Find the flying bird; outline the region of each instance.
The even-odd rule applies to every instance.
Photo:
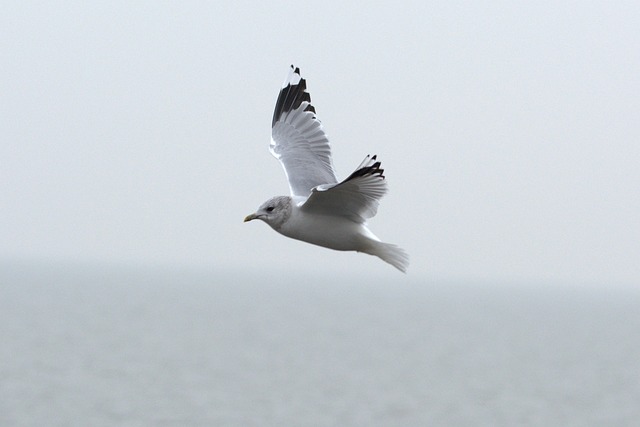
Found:
[[[301,77],[299,68],[292,65],[290,71],[279,93],[273,115],[270,151],[282,164],[289,184],[291,195],[272,197],[261,205],[256,212],[245,217],[245,222],[257,219],[264,221],[276,231],[285,236],[335,250],[361,252],[376,256],[405,273],[409,263],[408,254],[398,246],[380,241],[367,227],[366,220],[376,215],[380,200],[387,191],[387,185],[381,164],[376,155],[366,157],[353,173],[341,182],[337,180],[332,160],[330,143],[317,116],[306,86],[306,80]]]

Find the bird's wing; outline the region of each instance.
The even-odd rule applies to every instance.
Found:
[[[314,187],[324,184],[333,184],[337,183],[331,156],[330,144],[315,113],[315,109],[311,104],[310,94],[306,90],[306,80],[301,78],[299,69],[292,65],[290,72],[281,89],[275,107],[272,123],[272,135],[270,147],[271,153],[281,162],[288,180],[292,196],[308,197]]]
[[[380,168],[381,163],[374,157],[367,156],[358,168],[348,177],[340,183],[331,185],[322,185],[315,187],[307,200],[301,205],[301,209],[312,213],[346,217],[361,224],[376,214],[380,200],[387,191],[387,184],[383,174],[384,170]]]

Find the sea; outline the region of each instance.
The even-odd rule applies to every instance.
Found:
[[[0,426],[465,426],[640,426],[640,291],[636,288],[610,285],[462,282],[403,276],[392,278],[323,276],[313,273],[229,271],[54,263],[5,262],[0,264]]]

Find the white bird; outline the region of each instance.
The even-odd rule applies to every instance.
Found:
[[[337,182],[331,156],[330,144],[317,117],[306,87],[306,81],[301,77],[299,68],[293,66],[279,93],[272,121],[271,153],[281,162],[288,180],[291,196],[276,196],[263,203],[256,212],[247,216],[245,222],[257,219],[264,221],[276,231],[285,236],[335,250],[361,252],[376,256],[405,273],[409,263],[407,252],[395,245],[382,242],[367,227],[366,220],[376,215],[380,199],[387,191],[387,184],[377,157],[368,155],[353,173],[341,182]]]

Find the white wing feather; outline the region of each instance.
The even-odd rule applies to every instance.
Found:
[[[276,105],[272,122],[272,137],[270,147],[271,153],[281,162],[288,180],[292,196],[308,197],[314,187],[325,184],[333,184],[337,183],[331,156],[330,144],[315,113],[309,94],[306,90],[306,80],[301,78],[299,69],[292,66],[291,70],[280,91]]]
[[[300,208],[310,213],[347,217],[356,223],[363,223],[369,218],[375,216],[380,200],[387,191],[387,185],[383,174],[384,170],[380,168],[381,163],[374,157],[367,156],[361,164],[350,176],[340,183],[331,185],[321,185],[313,189],[312,193]]]

